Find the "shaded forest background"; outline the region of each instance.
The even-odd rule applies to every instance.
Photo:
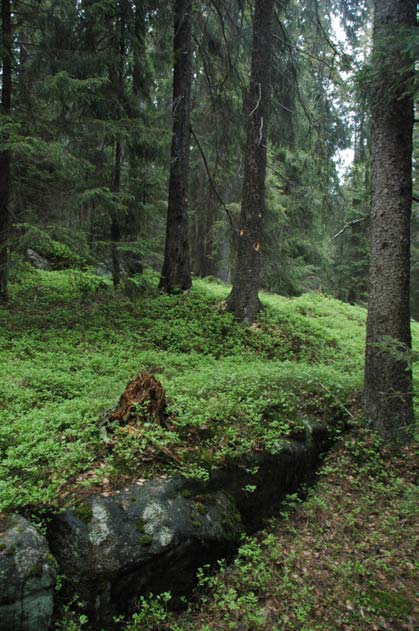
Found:
[[[9,207],[12,229],[8,239],[12,255],[11,275],[18,273],[21,257],[32,247],[56,266],[112,271],[112,247],[118,252],[124,285],[128,269],[148,265],[160,270],[163,260],[171,134],[173,35],[171,3],[154,0],[121,1],[65,0],[58,2],[12,2],[13,92],[11,115],[2,117],[2,135],[11,151],[11,194]],[[365,303],[367,290],[370,151],[367,81],[371,33],[369,3],[305,0],[283,0],[275,10],[272,79],[273,91],[268,160],[262,282],[265,289],[287,295],[297,295],[308,290],[321,290],[353,303]],[[211,276],[230,281],[234,262],[243,171],[244,104],[249,78],[253,16],[249,4],[234,0],[214,0],[210,3],[196,2],[193,17],[193,69],[189,209],[192,269],[195,276]],[[412,290],[412,316],[419,318],[419,210],[416,202],[413,209]],[[339,168],[339,157],[345,149],[353,150],[353,163]],[[416,131],[415,154],[417,159],[419,143]]]

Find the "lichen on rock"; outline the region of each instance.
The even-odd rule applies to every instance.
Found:
[[[46,540],[29,521],[18,515],[11,515],[1,527],[0,538],[0,631],[47,631],[51,622],[53,610],[53,595],[56,571],[55,566],[55,561],[52,557]]]

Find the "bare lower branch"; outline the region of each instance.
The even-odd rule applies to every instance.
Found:
[[[337,238],[343,234],[348,228],[363,221],[367,219],[366,217],[362,217],[351,221],[344,225],[342,229],[334,235],[331,239],[331,241]]]

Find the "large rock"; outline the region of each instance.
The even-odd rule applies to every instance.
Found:
[[[120,269],[121,273],[131,277],[143,273],[143,263],[139,256],[132,252],[126,251],[120,251],[119,254]],[[103,277],[112,277],[112,260],[108,259],[97,263],[95,270],[96,274]]]
[[[242,531],[253,532],[263,526],[264,520],[280,511],[284,497],[312,479],[321,456],[329,445],[329,436],[325,427],[307,419],[306,429],[292,439],[278,441],[271,452],[253,453],[236,458],[213,472],[208,481],[190,480],[179,477],[139,481],[109,496],[97,495],[86,500],[75,509],[66,511],[52,520],[48,534],[50,544],[59,564],[61,573],[68,578],[68,595],[78,594],[86,603],[92,622],[100,628],[105,624],[110,628],[114,614],[127,612],[135,607],[141,594],[169,591],[175,597],[188,593],[193,585],[197,568],[234,552]]]
[[[121,270],[125,273],[130,277],[143,273],[143,264],[141,259],[136,253],[129,251],[121,251],[120,254],[121,266]]]
[[[52,270],[52,266],[49,261],[34,250],[29,247],[26,252],[27,258],[34,268],[41,270],[50,271]]]
[[[192,587],[197,568],[203,564],[225,556],[235,550],[242,530],[241,518],[231,499],[221,490],[208,495],[192,491],[183,478],[160,479],[140,481],[111,496],[97,496],[87,499],[78,508],[64,512],[53,520],[49,529],[49,540],[62,572],[69,580],[68,593],[76,593],[86,602],[93,624],[110,624],[115,613],[128,611],[136,606],[140,593],[170,591],[174,597],[184,594]]]
[[[252,452],[231,460],[222,467],[215,470],[206,486],[208,492],[222,489],[232,497],[241,516],[246,532],[251,533],[259,530],[267,519],[280,513],[282,500],[289,494],[296,492],[302,484],[313,482],[321,457],[331,445],[330,435],[325,425],[320,424],[313,420],[305,419],[306,429],[293,439],[279,439],[272,451]]]
[[[53,596],[55,577],[55,561],[49,551],[48,545],[44,537],[40,535],[32,524],[22,517],[17,515],[13,515],[3,519],[0,525],[0,631],[47,631],[50,625],[53,611]]]

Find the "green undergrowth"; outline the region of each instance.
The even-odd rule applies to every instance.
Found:
[[[265,308],[257,325],[250,327],[237,323],[225,310],[224,301],[230,288],[210,279],[195,281],[193,291],[175,296],[159,295],[156,275],[149,272],[137,280],[127,281],[121,290],[115,293],[108,282],[91,273],[72,270],[41,272],[23,266],[12,283],[10,307],[0,309],[0,511],[64,504],[75,490],[107,487],[132,477],[177,471],[192,477],[206,478],[213,467],[252,449],[278,449],[285,437],[302,434],[309,418],[327,421],[332,431],[339,432],[361,385],[365,318],[365,309],[348,305],[317,293],[292,299],[267,294],[262,296]],[[105,445],[98,421],[105,410],[114,407],[127,382],[143,370],[154,374],[164,385],[169,403],[169,430],[148,423],[134,432],[120,430],[111,449]],[[418,325],[413,328],[418,341]]]
[[[417,544],[417,512],[418,492],[415,479],[416,453],[412,446],[397,452],[384,448],[372,433],[358,428],[343,438],[326,459],[317,486],[311,489],[306,500],[302,504],[297,495],[289,496],[284,504],[281,518],[273,520],[267,529],[256,536],[244,538],[234,562],[230,565],[220,562],[216,572],[204,567],[198,573],[199,585],[186,613],[174,614],[167,607],[171,594],[140,599],[138,612],[122,628],[126,631],[289,631],[408,631],[414,629],[417,618],[417,564],[413,555]]]

